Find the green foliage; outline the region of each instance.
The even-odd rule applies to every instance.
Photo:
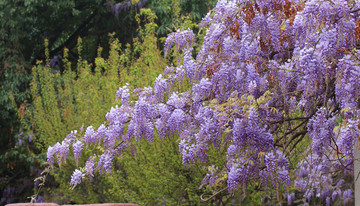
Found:
[[[163,139],[155,138],[154,142],[147,142],[145,139],[135,143],[136,147],[133,150],[134,156],[130,151],[126,151],[122,158],[117,159],[122,167],[114,173],[107,177],[108,181],[121,186],[112,188],[109,193],[114,195],[121,201],[131,198],[129,202],[135,202],[141,205],[194,205],[200,204],[200,197],[201,191],[197,188],[206,172],[198,165],[193,165],[188,167],[182,166],[182,159],[178,152],[178,146],[177,137]],[[118,182],[119,176],[125,179],[125,184],[121,184],[121,180]]]
[[[0,64],[3,66],[3,72],[0,76],[0,140],[1,138],[0,148],[10,148],[14,146],[16,142],[13,138],[15,134],[19,133],[19,125],[16,119],[17,115],[16,114],[17,109],[13,103],[12,98],[18,105],[26,103],[26,101],[30,95],[26,90],[26,85],[29,81],[30,77],[28,73],[21,64],[16,62],[18,57],[12,55],[12,58],[8,59]]]
[[[40,62],[33,69],[33,79],[31,83],[31,90],[33,98],[33,104],[31,110],[31,127],[34,131],[39,142],[46,148],[65,138],[69,131],[75,130],[85,125],[92,125],[96,127],[105,120],[105,115],[115,103],[114,98],[118,87],[125,83],[130,83],[132,87],[137,87],[150,85],[152,80],[165,68],[165,62],[156,46],[157,39],[154,32],[156,25],[153,21],[155,17],[153,13],[149,10],[142,10],[141,14],[148,22],[144,28],[140,27],[139,32],[139,37],[134,39],[134,48],[129,47],[121,54],[120,42],[117,39],[111,38],[110,43],[110,50],[108,59],[105,59],[100,56],[95,59],[95,67],[91,64],[81,58],[82,44],[81,39],[78,40],[78,47],[79,58],[74,72],[71,68],[72,63],[67,59],[69,50],[65,49],[64,53],[63,64],[65,68],[62,74],[56,70],[52,69],[48,63],[43,64]],[[101,47],[97,52],[101,54]],[[139,25],[141,20],[139,16]]]
[[[158,48],[157,44],[158,40],[156,37],[155,29],[159,26],[154,22],[157,18],[154,12],[149,9],[141,9],[140,13],[136,17],[137,22],[139,26],[138,31],[138,37],[134,39],[132,49],[129,43],[128,45],[127,43],[124,55],[120,57],[121,63],[129,66],[121,72],[120,75],[122,78],[121,84],[130,83],[134,87],[142,87],[151,85],[157,76],[163,71],[165,67],[167,62],[162,56],[161,52]],[[141,25],[145,22],[146,24],[143,26]]]
[[[167,35],[170,31],[174,31],[182,24],[181,17],[185,16],[189,16],[192,22],[199,23],[209,10],[215,5],[216,1],[210,0],[203,1],[201,0],[150,0],[149,3],[149,7],[155,12],[158,17],[158,21],[157,22],[159,26],[157,30],[157,33],[162,36]]]
[[[189,14],[193,22],[200,22],[201,20],[206,14],[210,9],[214,7],[217,1],[213,0],[204,1],[202,0],[180,0],[179,3],[179,5],[182,9],[182,13],[187,14]]]
[[[67,67],[62,76],[59,72],[55,73],[48,64],[39,64],[33,68],[33,79],[31,83],[31,90],[33,98],[33,106],[31,109],[32,128],[36,134],[38,141],[46,147],[57,142],[62,140],[66,135],[69,130],[80,128],[82,124],[90,123],[91,121],[96,122],[104,118],[107,110],[112,104],[113,98],[110,99],[110,95],[115,93],[118,81],[110,71],[104,75],[96,75],[92,74],[91,65],[79,58],[77,66],[77,72],[72,71],[70,66],[71,64],[67,59],[67,50],[64,51],[64,63]],[[99,73],[102,68],[95,67],[95,73]],[[111,69],[107,65],[105,69]]]
[[[61,53],[63,47],[65,46],[71,50],[75,47],[77,37],[82,36],[86,39],[87,43],[93,42],[87,45],[90,51],[95,52],[98,45],[105,45],[107,40],[106,34],[109,32],[120,31],[120,29],[126,28],[127,32],[119,32],[118,37],[125,42],[131,40],[131,34],[137,29],[130,23],[133,23],[133,16],[135,12],[132,10],[120,13],[118,18],[123,19],[127,18],[127,21],[119,21],[113,14],[107,4],[107,0],[84,0],[80,1],[72,0],[57,1],[37,0],[28,0],[26,1],[14,0],[0,2],[0,30],[3,37],[13,45],[18,45],[17,48],[24,56],[25,60],[34,63],[36,59],[43,59],[42,43],[44,38],[48,38],[50,43],[49,47],[51,56]],[[95,53],[86,52],[89,58],[94,58]],[[0,49],[4,49],[2,45]]]
[[[36,157],[28,147],[28,137],[24,135],[18,137],[18,134],[21,133],[20,124],[17,120],[17,114],[24,115],[24,109],[28,103],[27,99],[31,96],[27,90],[27,83],[30,81],[31,77],[25,69],[21,53],[8,47],[5,51],[0,49],[0,132],[0,191],[8,190],[12,189],[16,190],[17,194],[23,194],[30,195],[33,181],[30,179],[37,175],[36,170],[32,169],[31,165],[36,165],[41,161],[37,161],[38,157]],[[21,196],[13,194],[12,197],[14,201],[21,201]],[[30,185],[30,189],[25,187],[18,187],[25,185]]]
[[[29,196],[33,193],[32,189],[34,184],[33,179],[38,175],[38,171],[35,166],[39,165],[40,166],[43,161],[43,157],[34,154],[29,148],[29,144],[23,141],[22,145],[16,145],[11,149],[7,151],[2,155],[0,155],[0,172],[2,175],[0,178],[0,191],[8,190],[12,188],[16,193],[10,195],[14,202],[23,202],[24,200],[21,194]],[[3,198],[9,197],[8,195]]]

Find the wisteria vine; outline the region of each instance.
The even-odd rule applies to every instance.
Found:
[[[215,7],[202,21],[201,26],[206,32],[201,48],[194,59],[192,47],[197,40],[192,30],[180,30],[169,35],[165,45],[165,54],[173,48],[182,54],[181,62],[176,68],[169,66],[164,73],[157,78],[153,86],[136,90],[137,101],[129,101],[131,92],[127,85],[120,87],[115,97],[121,101],[121,105],[111,109],[106,116],[107,121],[97,128],[90,126],[84,131],[74,131],[65,138],[63,142],[48,148],[47,163],[52,166],[55,162],[55,157],[60,166],[68,157],[68,153],[71,148],[77,162],[82,153],[80,151],[90,145],[103,145],[104,153],[91,155],[83,167],[75,170],[71,178],[70,185],[75,186],[85,178],[91,179],[95,174],[104,175],[111,172],[114,156],[121,153],[127,148],[133,148],[133,140],[146,139],[151,142],[155,137],[166,138],[176,133],[180,137],[179,152],[183,158],[183,165],[193,164],[198,161],[208,162],[207,150],[212,146],[227,150],[225,167],[212,172],[205,177],[203,183],[213,185],[216,179],[226,177],[225,186],[229,193],[246,190],[250,182],[257,182],[259,186],[277,191],[277,200],[285,199],[290,206],[293,202],[309,204],[313,201],[328,205],[335,203],[347,204],[353,201],[353,147],[360,135],[360,55],[357,50],[360,46],[360,1],[347,0],[220,0]],[[296,150],[307,142],[310,147],[303,149],[304,157],[296,162],[296,167],[290,165]],[[176,88],[184,81],[191,85],[191,89],[183,92]]]

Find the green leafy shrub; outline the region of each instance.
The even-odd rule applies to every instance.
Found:
[[[104,176],[96,174],[89,180],[84,180],[83,184],[79,185],[73,190],[69,184],[71,174],[78,165],[85,165],[88,156],[104,152],[103,144],[90,146],[83,148],[80,160],[77,165],[71,149],[66,164],[61,164],[61,168],[53,167],[50,173],[56,184],[45,192],[52,194],[49,200],[61,203],[74,203],[119,202],[130,202],[142,205],[210,205],[216,202],[220,203],[229,199],[228,195],[222,196],[218,195],[217,199],[206,202],[202,202],[200,197],[204,192],[210,196],[222,189],[224,182],[219,181],[212,187],[199,187],[204,177],[211,169],[201,162],[188,166],[184,166],[178,151],[179,138],[177,134],[169,138],[161,139],[155,134],[154,141],[150,142],[143,140],[132,140],[132,149],[127,149],[122,153],[121,157],[117,157],[116,162],[113,166],[113,173]],[[88,97],[97,91],[87,92],[86,88],[103,81],[111,85],[112,81],[118,81],[122,85],[129,81],[131,88],[150,86],[157,75],[163,70],[166,63],[156,45],[157,40],[155,36],[156,25],[153,20],[157,17],[149,10],[143,9],[137,19],[140,26],[144,19],[147,23],[139,29],[139,37],[135,38],[133,46],[127,45],[123,53],[119,55],[120,47],[116,39],[112,39],[109,59],[105,60],[99,56],[95,61],[95,74],[91,74],[91,67],[85,62],[79,59],[76,73],[70,71],[70,63],[65,60],[64,64],[69,66],[62,76],[65,80],[66,75],[72,76],[68,81],[74,84],[86,84],[78,89],[74,89],[66,91],[78,91],[74,101],[93,99]],[[214,157],[222,157],[212,159],[214,165],[225,165],[225,151],[218,151],[215,147],[207,152]],[[73,128],[65,128],[66,131],[82,128],[77,133],[83,136],[86,125],[91,125],[86,122],[82,124],[73,120],[74,123],[70,124]],[[86,106],[74,106],[69,100],[67,110],[86,116],[76,111],[88,111]],[[173,90],[180,91],[185,90],[187,83]],[[117,102],[110,98],[108,107],[114,106]],[[100,120],[94,125],[95,129],[105,120]],[[109,87],[115,89],[112,95],[107,93],[108,97],[114,97],[116,88]],[[60,93],[65,97],[70,95],[65,92]],[[135,96],[131,95],[129,100],[136,100]],[[63,91],[66,86],[62,86],[58,91]],[[193,25],[188,19],[185,24]],[[97,75],[101,78],[93,80]],[[75,118],[70,112],[69,117]],[[85,167],[77,169],[84,171]],[[97,87],[98,91],[103,87]],[[173,53],[178,56],[181,54]],[[184,82],[188,81],[185,77]],[[53,83],[57,82],[54,78]],[[64,138],[66,134],[60,137]]]

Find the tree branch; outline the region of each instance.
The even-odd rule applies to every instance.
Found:
[[[64,47],[66,47],[70,49],[74,47],[76,45],[76,41],[78,36],[85,31],[87,31],[89,28],[90,23],[97,14],[98,13],[98,9],[96,9],[78,28],[65,42],[50,52],[50,56],[52,56],[62,51]]]

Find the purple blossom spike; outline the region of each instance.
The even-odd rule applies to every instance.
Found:
[[[101,124],[97,130],[96,134],[96,138],[94,139],[96,139],[96,143],[100,143],[105,136],[107,132],[107,129],[105,125],[103,123],[102,126]]]
[[[289,166],[288,162],[286,158],[281,151],[277,150],[275,151],[277,152],[269,152],[269,153],[265,155],[266,175],[265,179],[271,180],[274,188],[278,188],[283,182],[285,188],[291,187],[290,186]]]
[[[179,97],[179,95],[175,93],[172,93],[168,101],[167,100],[167,104],[172,106],[178,109],[181,109],[185,107],[185,102],[183,98]]]
[[[74,186],[72,187],[74,188],[81,183],[81,182],[84,177],[84,175],[80,170],[76,169],[75,170],[72,175],[70,183],[70,186]]]
[[[63,141],[60,145],[60,143],[58,143],[54,146],[56,149],[57,161],[60,167],[61,167],[61,165],[68,157],[69,148],[69,144],[67,142]]]
[[[95,164],[95,155],[91,156],[90,156],[86,162],[85,164],[85,168],[86,172],[90,177],[94,176]]]
[[[118,128],[118,125],[111,125],[107,130],[107,132],[104,138],[104,145],[105,149],[114,148],[115,146],[115,142],[117,138],[118,140],[120,133],[121,130],[122,132],[122,128]]]
[[[329,112],[324,108],[321,108],[316,114],[316,116],[309,121],[308,127],[309,137],[313,139],[312,148],[315,153],[321,156],[325,152],[329,149],[333,135],[333,130],[335,126],[334,118],[329,118],[327,113]]]
[[[185,113],[183,110],[179,109],[175,109],[172,113],[169,119],[168,120],[168,127],[169,127],[171,132],[181,132],[185,125],[186,118]]]
[[[96,135],[96,133],[92,126],[88,126],[90,127],[86,127],[88,128],[86,129],[84,137],[85,141],[86,144],[95,143]]]
[[[168,88],[168,84],[166,80],[166,78],[165,80],[161,74],[155,79],[154,86],[154,90],[155,98],[157,101],[158,102],[163,101],[164,96],[165,92]]]
[[[112,151],[108,151],[104,153],[100,156],[100,157],[97,168],[101,176],[102,175],[104,174],[104,172],[109,173],[111,172],[112,166],[112,161],[114,157],[114,155]]]
[[[74,130],[69,133],[71,134],[68,134],[64,140],[67,144],[72,144],[70,143],[76,139],[77,131],[78,130]]]
[[[194,96],[195,101],[201,101],[207,99],[211,94],[211,83],[208,78],[203,78],[198,84],[194,85],[193,89],[195,98]]]
[[[80,160],[81,152],[83,147],[83,143],[81,141],[77,140],[74,144],[73,142],[73,152],[74,154],[75,160],[78,164],[79,158]]]
[[[47,163],[51,165],[55,164],[54,163],[54,156],[57,152],[57,148],[59,145],[58,143],[56,144],[52,147],[53,146],[49,146],[47,152]]]
[[[177,51],[189,48],[194,41],[195,43],[195,36],[192,30],[188,29],[186,30],[182,30],[180,29],[176,32],[172,33],[167,37],[164,48],[165,52],[165,54],[167,54],[174,43],[176,44],[175,49]]]
[[[118,91],[116,93],[116,99],[120,99],[122,104],[124,105],[128,105],[129,101],[130,93],[129,94],[128,84],[124,85],[126,86],[120,87],[119,87]]]

